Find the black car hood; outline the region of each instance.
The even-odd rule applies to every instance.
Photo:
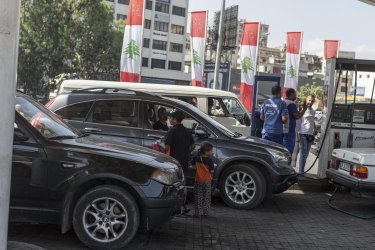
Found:
[[[248,136],[249,137],[243,136],[239,137],[236,137],[235,140],[237,140],[247,144],[250,144],[258,146],[262,146],[265,148],[270,148],[278,150],[283,152],[288,153],[288,151],[284,146],[274,142],[256,137]]]
[[[62,143],[66,143],[78,148],[83,148],[92,152],[96,154],[108,156],[138,162],[143,164],[152,165],[156,167],[170,168],[180,164],[175,160],[175,159],[159,152],[140,146],[133,144],[118,141],[109,139],[94,135],[89,135],[81,137],[75,139],[71,139],[61,140]]]

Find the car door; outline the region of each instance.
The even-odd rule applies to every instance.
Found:
[[[35,138],[29,130],[18,119],[15,121],[13,150],[12,161],[11,186],[10,205],[11,214],[14,212],[22,212],[25,216],[28,212],[33,213],[40,211],[47,206],[47,196],[48,190],[46,189],[47,177],[47,169],[46,156],[43,147]]]
[[[175,108],[171,105],[158,102],[143,102],[143,112],[145,115],[143,120],[144,132],[144,146],[155,150],[162,151],[157,145],[159,141],[163,146],[163,141],[167,132],[167,131],[159,129],[154,129],[155,125],[158,120],[162,119],[163,115],[160,111],[164,109],[166,113]],[[195,142],[195,151],[199,150],[200,144],[204,141],[209,141],[214,147],[214,157],[216,154],[216,136],[196,118],[193,118],[192,114],[186,110],[177,108],[185,114],[185,118],[182,123],[187,128],[191,131]],[[186,184],[189,186],[194,186],[195,172],[194,168],[189,168],[185,174],[186,180]],[[167,121],[168,128],[170,126],[169,121]]]
[[[115,100],[109,99],[111,100],[97,100],[95,103],[82,127],[82,132],[87,133],[95,134],[109,139],[141,145],[143,142],[143,128],[140,127],[139,118],[139,101],[133,100],[125,100],[123,99]]]

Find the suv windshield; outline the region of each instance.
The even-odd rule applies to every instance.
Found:
[[[75,138],[81,134],[72,127],[64,122],[61,118],[47,109],[37,102],[29,98],[22,96],[16,96],[16,104],[15,108],[18,113],[22,116],[44,137],[48,139],[52,139]]]

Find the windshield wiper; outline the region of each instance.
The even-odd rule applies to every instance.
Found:
[[[48,140],[53,140],[68,139],[74,139],[78,137],[76,136],[56,136],[48,138]]]

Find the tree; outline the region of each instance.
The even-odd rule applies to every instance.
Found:
[[[253,70],[253,65],[250,58],[249,57],[245,57],[242,62],[241,65],[242,63],[242,68],[245,74],[246,73],[247,75],[248,71],[253,71],[254,69]]]
[[[307,96],[308,96],[311,94],[315,95],[318,99],[322,99],[324,92],[323,86],[316,85],[316,81],[315,83],[314,81],[312,85],[308,84],[304,85],[299,87],[299,91],[297,93],[298,97],[302,100],[305,100]]]
[[[201,65],[201,60],[199,56],[197,51],[195,50],[193,50],[193,64],[196,65]]]
[[[22,0],[19,51],[18,85],[24,88],[25,92],[34,96],[41,91],[47,98],[56,77],[60,75],[76,73],[83,79],[96,79],[115,80],[119,79],[119,69],[123,32],[120,22],[116,24],[113,20],[113,12],[109,4],[104,0],[62,0],[58,1],[42,0]]]
[[[292,78],[296,77],[296,72],[293,66],[294,65],[291,65],[288,71],[288,75]]]

